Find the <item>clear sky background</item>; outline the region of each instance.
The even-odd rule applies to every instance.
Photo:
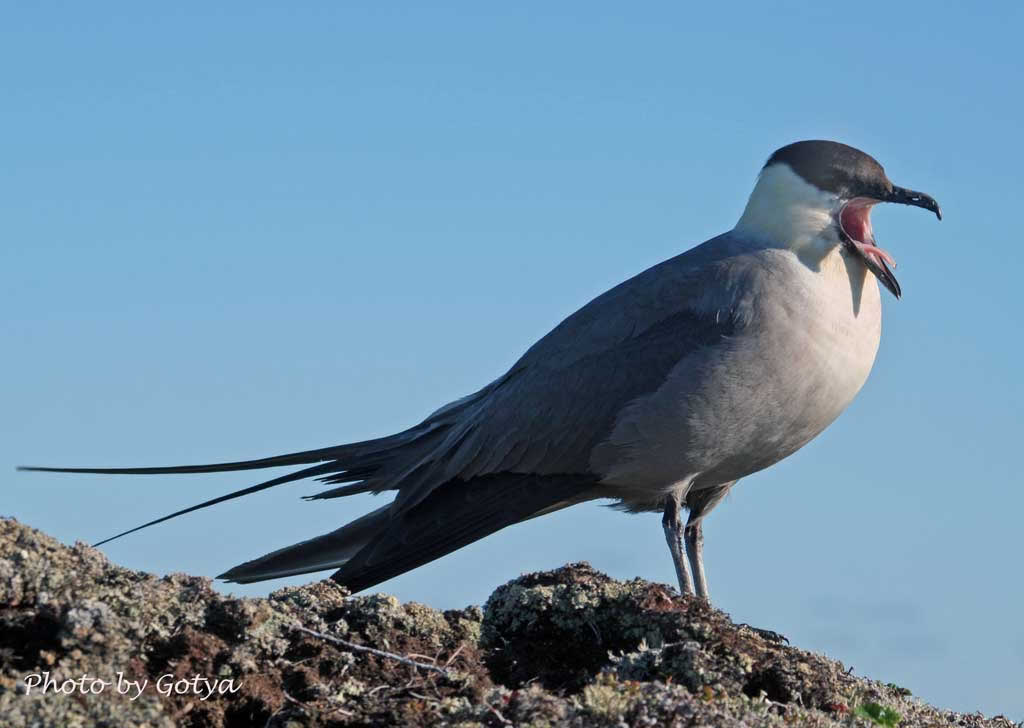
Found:
[[[876,210],[878,241],[898,258],[904,301],[886,295],[883,340],[874,371],[858,399],[826,433],[786,462],[742,482],[706,522],[706,557],[714,603],[738,620],[781,631],[795,644],[839,659],[860,674],[897,683],[942,706],[1024,719],[1022,414],[1021,255],[1022,6],[1018,3],[699,4],[497,3],[236,4],[9,4],[0,27],[0,276],[2,511],[62,539],[94,541],[186,505],[256,482],[259,474],[122,478],[14,473],[16,464],[131,466],[234,460],[324,446],[391,433],[498,376],[535,340],[587,300],[637,272],[733,226],[764,160],[776,147],[803,138],[841,139],[879,158],[895,183],[929,192],[943,204],[944,222],[914,207]],[[481,603],[495,587],[521,573],[584,559],[615,577],[674,581],[658,515],[626,516],[595,505],[581,506],[501,532],[379,588],[439,608]],[[213,575],[244,560],[333,528],[381,503],[370,496],[306,504],[315,484],[299,482],[163,524],[104,547],[111,559],[134,569]],[[260,595],[303,577],[230,590]]]

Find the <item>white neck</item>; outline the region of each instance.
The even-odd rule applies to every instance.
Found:
[[[786,248],[798,253],[813,253],[821,257],[840,243],[833,221],[838,204],[837,195],[821,191],[801,178],[787,164],[777,163],[762,171],[735,230],[747,237],[767,243],[773,247]]]

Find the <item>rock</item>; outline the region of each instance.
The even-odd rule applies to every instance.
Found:
[[[330,580],[278,590],[265,599],[235,599],[212,591],[209,580],[177,574],[161,578],[112,565],[101,553],[81,543],[70,548],[12,519],[0,519],[0,724],[7,728],[35,726],[410,726],[482,726],[787,725],[1013,726],[1008,720],[940,711],[910,697],[906,690],[853,676],[834,660],[768,640],[698,600],[679,597],[667,586],[636,580],[620,583],[582,563],[524,576],[498,588],[484,606],[443,612],[381,594],[353,596]]]

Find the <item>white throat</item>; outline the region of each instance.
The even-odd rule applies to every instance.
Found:
[[[822,191],[805,181],[784,163],[777,163],[762,171],[735,230],[745,236],[762,241],[776,247],[789,249],[799,254],[809,253],[820,259],[841,242],[834,224],[834,214],[840,203],[836,195]]]

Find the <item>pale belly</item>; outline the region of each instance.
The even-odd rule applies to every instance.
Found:
[[[823,260],[817,272],[798,262],[791,253],[775,252],[793,258],[784,285],[771,285],[772,294],[757,299],[754,322],[729,342],[684,359],[657,390],[635,402],[621,414],[607,443],[595,449],[592,464],[605,484],[641,494],[664,492],[688,483],[703,488],[744,477],[787,457],[819,434],[847,407],[867,379],[878,348],[881,325],[881,302],[876,280],[858,261],[845,259],[837,251]]]

